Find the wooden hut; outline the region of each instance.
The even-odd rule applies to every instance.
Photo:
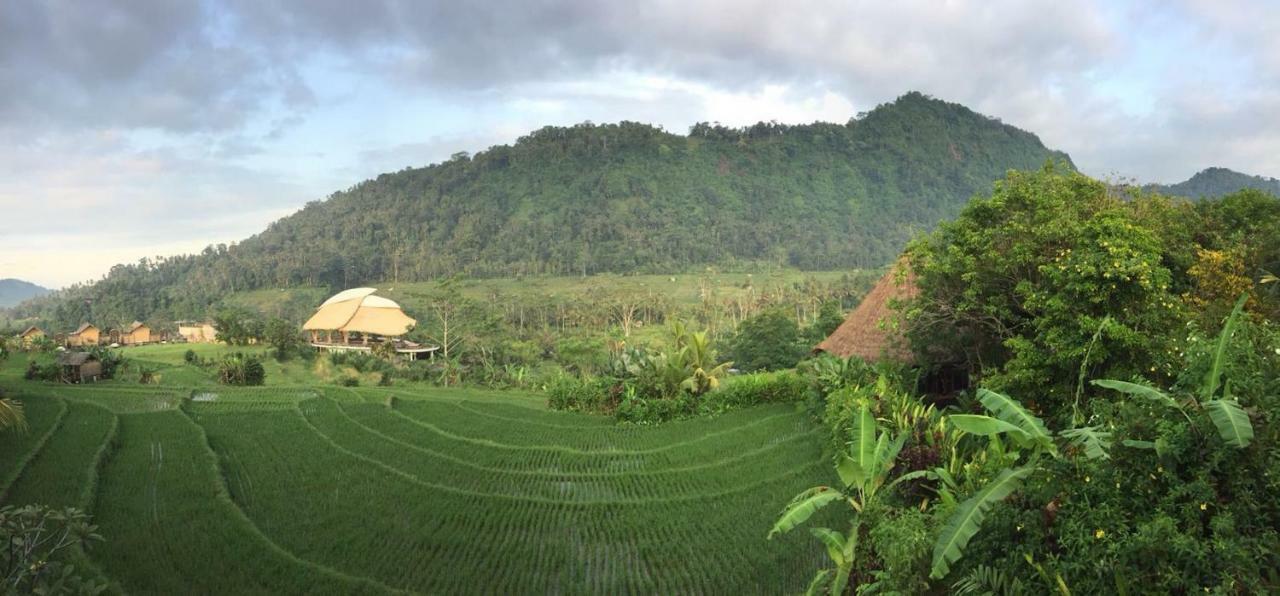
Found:
[[[870,362],[885,359],[905,364],[915,364],[915,358],[899,325],[899,318],[891,306],[894,302],[912,299],[917,293],[914,275],[904,261],[898,261],[875,285],[862,301],[833,333],[814,348],[814,352],[825,352],[844,358],[857,356]]]
[[[141,322],[135,321],[121,334],[120,343],[124,345],[136,345],[149,343],[151,340],[151,329],[145,324]]]
[[[95,346],[99,344],[100,336],[100,332],[98,328],[90,323],[83,323],[78,329],[66,337],[66,345],[70,347],[74,347]]]
[[[177,323],[179,336],[185,341],[191,343],[212,343],[216,341],[216,330],[212,323],[206,322],[178,321]]]
[[[24,349],[29,349],[37,342],[46,337],[45,332],[37,326],[30,326],[18,336]]]
[[[64,382],[79,383],[98,380],[102,374],[102,363],[97,357],[87,352],[68,352],[59,353],[56,361],[62,372],[61,377]]]

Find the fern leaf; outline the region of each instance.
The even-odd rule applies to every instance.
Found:
[[[1011,495],[1034,470],[1031,466],[1004,470],[991,482],[959,506],[943,528],[934,548],[930,578],[941,579],[949,573],[951,564],[961,557],[965,548],[974,535],[979,531],[989,509],[996,503]]]
[[[1203,404],[1220,435],[1227,444],[1239,448],[1245,448],[1252,440],[1254,435],[1252,426],[1247,414],[1235,400],[1221,399],[1207,401]]]
[[[843,498],[843,493],[830,487],[820,486],[808,489],[796,497],[785,509],[783,513],[770,531],[767,537],[771,539],[774,535],[787,532],[809,519],[814,513],[831,502]]]
[[[1008,396],[985,389],[978,389],[978,395],[979,401],[998,418],[1019,428],[1034,441],[1052,445],[1051,436],[1042,420],[1023,407],[1019,402]]]

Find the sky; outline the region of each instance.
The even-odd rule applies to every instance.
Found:
[[[241,240],[304,205],[381,173],[438,162],[459,151],[476,152],[546,125],[628,120],[651,123],[681,134],[699,120],[738,126],[772,119],[783,123],[840,122],[913,90],[958,103],[1036,133],[1048,147],[1065,151],[1089,175],[1120,181],[1177,182],[1210,165],[1280,177],[1280,3],[1269,0],[1082,1],[984,0],[815,1],[699,0],[616,2],[589,0],[396,1],[170,0],[4,0],[0,13],[0,278],[16,277],[54,288],[101,277],[114,264]]]

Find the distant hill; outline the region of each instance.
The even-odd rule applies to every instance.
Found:
[[[910,92],[843,124],[783,125],[763,122],[743,129],[699,123],[686,136],[637,122],[545,128],[471,156],[461,152],[443,163],[385,174],[311,204],[237,245],[210,247],[203,254],[114,267],[105,280],[71,289],[23,308],[20,315],[36,315],[72,326],[88,315],[114,320],[200,316],[208,306],[230,292],[270,287],[315,286],[342,288],[388,280],[419,281],[460,273],[476,277],[677,272],[710,265],[741,269],[763,264],[810,270],[875,267],[890,263],[912,235],[956,215],[969,198],[1012,169],[1034,169],[1051,160],[1073,169],[1067,154],[1047,149],[1035,135],[954,104]]]
[[[1250,175],[1219,167],[1211,167],[1197,173],[1187,180],[1179,183],[1166,185],[1152,184],[1145,187],[1163,194],[1197,199],[1220,197],[1244,189],[1258,189],[1280,197],[1280,179]]]
[[[0,279],[0,308],[13,306],[31,298],[48,294],[51,290],[29,282],[12,278]]]

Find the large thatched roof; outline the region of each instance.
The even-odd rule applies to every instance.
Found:
[[[405,315],[398,304],[388,299],[372,295],[376,290],[372,288],[356,288],[339,293],[324,302],[303,326],[305,330],[343,331],[375,334],[385,336],[396,336],[405,334],[416,324],[415,320]]]
[[[831,335],[814,348],[814,352],[827,352],[845,359],[855,355],[869,361],[887,359],[909,364],[914,363],[915,359],[901,331],[897,326],[897,313],[890,308],[890,302],[913,298],[917,293],[914,276],[905,260],[900,260],[876,284],[859,305]]]

